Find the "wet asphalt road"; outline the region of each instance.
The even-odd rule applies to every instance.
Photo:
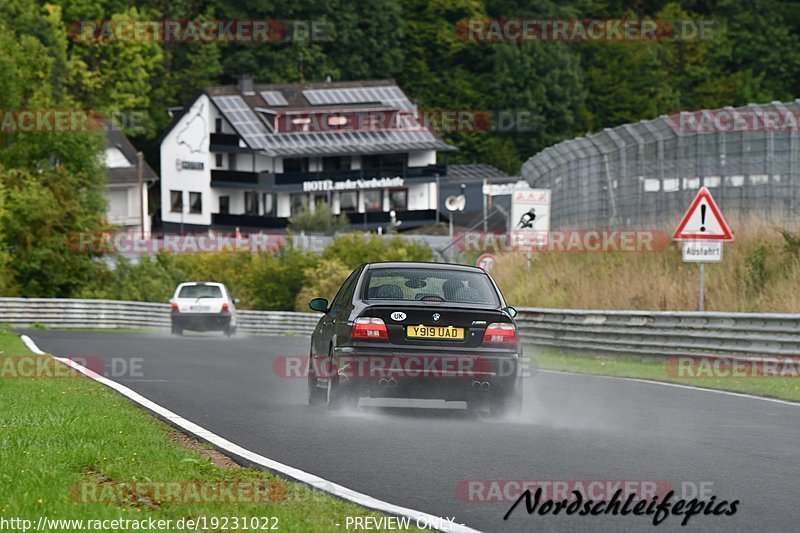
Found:
[[[526,380],[524,413],[516,420],[500,421],[475,418],[462,409],[433,404],[364,402],[357,412],[332,414],[324,408],[306,406],[306,380],[276,376],[272,364],[277,356],[308,354],[308,339],[295,337],[235,337],[189,335],[178,339],[164,334],[135,332],[27,331],[41,349],[62,356],[97,356],[111,369],[112,360],[141,363],[141,373],[122,372],[111,378],[184,417],[252,451],[386,501],[440,516],[456,517],[456,521],[484,531],[639,531],[653,529],[652,517],[602,515],[595,517],[528,515],[521,504],[506,522],[503,517],[513,501],[483,502],[478,499],[498,494],[488,480],[658,481],[658,487],[675,487],[679,497],[685,485],[688,499],[701,484],[720,500],[741,500],[734,516],[694,516],[683,529],[679,517],[669,516],[656,531],[797,531],[800,470],[800,407],[702,391],[623,380],[542,372]]]

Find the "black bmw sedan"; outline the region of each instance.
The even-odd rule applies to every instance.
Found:
[[[332,302],[317,297],[308,305],[323,314],[312,335],[308,374],[308,399],[310,404],[326,404],[330,407],[356,406],[360,397],[419,398],[466,402],[469,409],[488,410],[494,415],[518,414],[522,403],[520,368],[521,352],[514,319],[516,310],[507,306],[496,284],[486,271],[476,267],[435,263],[396,262],[366,264],[357,268],[342,285]]]

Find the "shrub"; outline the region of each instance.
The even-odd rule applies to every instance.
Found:
[[[315,297],[322,297],[332,301],[342,284],[354,270],[337,259],[321,259],[318,264],[313,267],[308,268],[304,271],[305,283],[296,298],[294,310],[304,312],[309,312],[308,302]]]
[[[294,308],[297,295],[304,286],[306,269],[315,267],[319,258],[312,254],[307,254],[290,247],[285,247],[273,254],[265,253],[255,255],[246,274],[245,289],[248,298],[247,302],[250,307],[255,309],[276,310],[290,310]]]
[[[346,214],[334,215],[329,207],[324,204],[315,206],[314,212],[308,209],[303,209],[289,219],[289,227],[294,231],[300,231],[317,232],[329,234],[344,230],[350,224]]]
[[[160,253],[152,257],[143,256],[134,264],[119,256],[112,265],[100,263],[92,280],[80,292],[79,297],[90,298],[164,302],[170,298],[176,286],[182,281],[216,281],[226,284],[233,296],[240,299],[239,307],[243,309],[284,310],[294,309],[308,311],[307,303],[311,298],[320,296],[332,299],[341,284],[350,272],[360,264],[371,261],[429,260],[432,254],[426,245],[406,241],[398,236],[390,240],[358,234],[347,234],[337,239],[320,254],[308,253],[287,245],[278,251],[257,254],[231,252],[184,254]]]
[[[339,237],[323,251],[323,257],[329,259],[335,258],[352,269],[364,263],[380,261],[432,261],[432,251],[426,244],[407,240],[399,236],[388,239],[374,235],[366,236],[360,233],[349,233]]]

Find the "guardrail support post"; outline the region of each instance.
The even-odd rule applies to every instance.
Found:
[[[704,263],[700,262],[699,265],[699,280],[698,303],[698,310],[703,313],[704,309]]]

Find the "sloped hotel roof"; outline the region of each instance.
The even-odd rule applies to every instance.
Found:
[[[393,81],[377,80],[352,82],[334,82],[311,84],[291,84],[255,85],[242,91],[239,86],[233,85],[204,88],[204,92],[241,137],[250,149],[264,153],[269,156],[339,155],[419,151],[424,150],[450,151],[456,149],[441,140],[427,128],[410,123],[394,128],[374,128],[313,131],[273,131],[273,117],[294,114],[373,111],[378,113],[400,111],[404,114],[416,112],[416,108]]]

